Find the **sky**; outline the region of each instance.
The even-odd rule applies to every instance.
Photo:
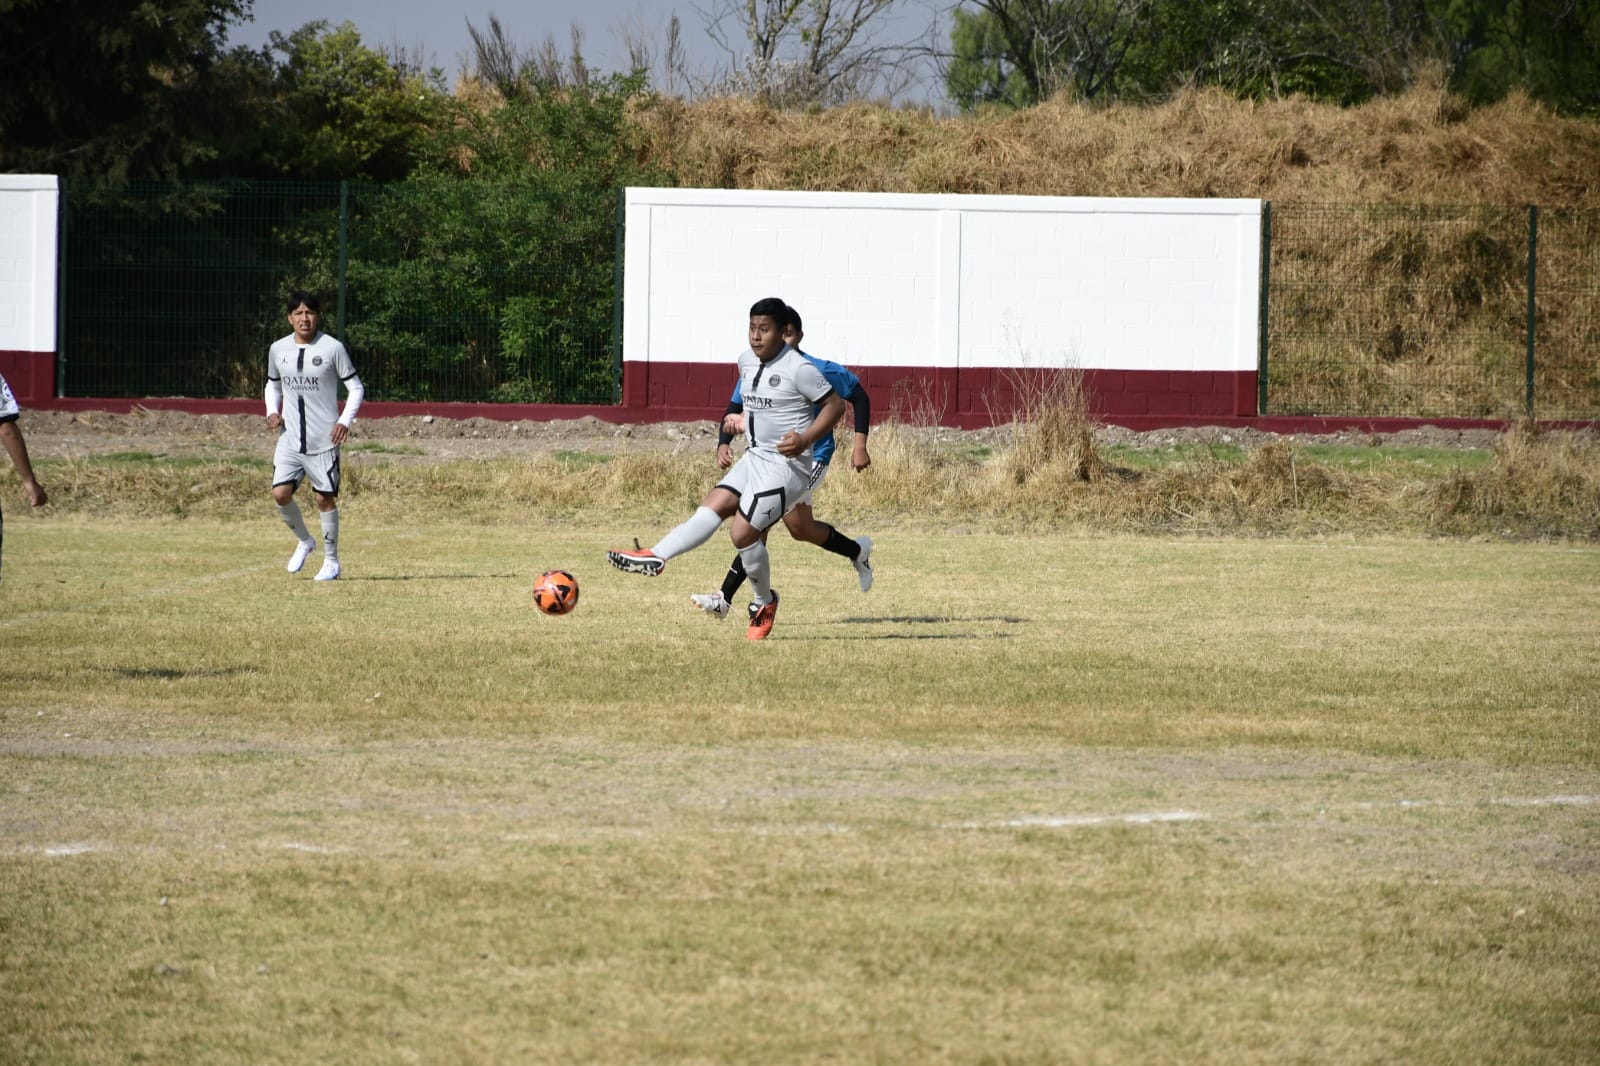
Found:
[[[257,47],[265,44],[273,30],[286,34],[311,21],[324,20],[334,27],[347,20],[356,24],[365,46],[386,51],[398,46],[411,56],[421,51],[427,65],[438,66],[452,79],[473,49],[467,23],[486,32],[491,14],[497,16],[509,39],[521,50],[533,50],[552,35],[563,55],[570,53],[570,30],[575,21],[584,31],[585,54],[591,66],[607,71],[625,68],[627,56],[621,29],[630,26],[651,40],[664,40],[668,18],[676,7],[669,3],[632,0],[530,0],[496,5],[490,0],[467,0],[463,3],[435,0],[254,0],[253,21],[233,28],[228,43]],[[709,59],[714,49],[704,37],[703,20],[687,2],[677,9],[687,45],[700,45]]]
[[[704,12],[719,7],[717,0],[654,0],[525,0],[507,3],[484,0],[254,0],[252,21],[232,28],[228,44],[262,47],[274,30],[286,35],[310,21],[325,20],[332,26],[353,21],[365,46],[384,51],[402,50],[409,58],[420,56],[424,65],[442,68],[450,85],[473,50],[467,23],[485,32],[494,15],[518,51],[533,51],[552,36],[562,57],[570,55],[571,28],[575,23],[583,30],[584,56],[591,68],[606,73],[624,71],[628,64],[625,31],[662,47],[670,15],[677,12],[690,71],[704,75],[731,66],[734,59],[708,36]],[[901,0],[905,11],[884,24],[898,39],[908,39],[933,23],[937,0]],[[736,26],[729,25],[734,44],[743,42]]]

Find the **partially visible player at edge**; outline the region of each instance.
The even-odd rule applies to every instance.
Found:
[[[651,551],[608,551],[609,562],[623,571],[658,576],[668,559],[702,544],[716,532],[723,520],[718,507],[729,495],[736,501],[730,534],[753,590],[747,639],[762,640],[770,634],[780,600],[770,580],[770,558],[762,535],[796,505],[810,498],[813,445],[840,419],[845,405],[816,366],[783,341],[783,330],[788,321],[788,308],[780,298],[758,300],[749,310],[748,347],[738,358],[738,370],[745,404],[747,449],[709,495],[692,516],[668,533]]]
[[[783,339],[822,372],[836,393],[845,399],[854,412],[854,435],[851,460],[852,468],[858,473],[872,465],[867,443],[871,420],[870,397],[856,375],[845,367],[803,351],[800,346],[804,336],[800,314],[791,305]],[[870,590],[874,578],[871,564],[872,538],[849,539],[830,524],[816,521],[809,501],[797,505],[784,516],[784,523],[793,539],[808,542],[849,559],[856,570],[862,593]],[[735,594],[747,577],[740,557],[735,554],[719,591],[691,596],[694,604],[717,619],[726,617]],[[719,467],[726,469],[734,462],[731,444],[734,434],[744,432],[742,381],[736,382],[719,434],[716,456]],[[827,473],[836,446],[832,430],[813,447],[812,493]]]
[[[340,485],[340,446],[346,439],[364,397],[364,388],[344,344],[320,331],[320,302],[314,294],[298,291],[290,294],[287,303],[291,334],[271,344],[268,355],[265,397],[268,427],[279,432],[274,458],[272,496],[283,521],[299,541],[286,566],[289,573],[298,573],[318,543],[309,533],[294,495],[303,476],[309,481],[320,518],[324,560],[314,580],[327,582],[340,577],[338,496]],[[342,413],[338,405],[338,392],[341,381],[348,392]]]
[[[8,454],[21,482],[30,506],[35,507],[43,506],[47,501],[46,491],[36,478],[32,468],[25,440],[19,426],[20,408],[4,378],[0,375],[0,444]],[[0,517],[0,545],[3,545],[3,517]]]

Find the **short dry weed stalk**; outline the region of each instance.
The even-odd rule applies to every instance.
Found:
[[[1090,410],[1083,371],[1073,367],[1032,372],[1015,370],[1004,379],[1017,400],[1015,432],[1003,465],[1006,479],[1019,486],[1037,479],[1076,482],[1099,482],[1107,476],[1109,470],[1096,445],[1095,432],[1100,423]]]

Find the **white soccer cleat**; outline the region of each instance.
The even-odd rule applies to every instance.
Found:
[[[730,606],[720,591],[708,594],[693,594],[691,598],[693,603],[702,610],[717,619],[725,618],[729,612]]]
[[[330,581],[338,579],[341,573],[340,563],[335,559],[326,559],[314,579],[318,581]]]
[[[868,592],[872,586],[874,577],[870,557],[873,545],[870,537],[861,537],[856,539],[860,549],[858,557],[852,563],[858,574],[860,588],[863,593]]]
[[[287,562],[287,572],[292,573],[300,572],[309,556],[316,547],[316,540],[299,541],[296,549]]]

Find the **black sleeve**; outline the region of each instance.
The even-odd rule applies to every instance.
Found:
[[[726,418],[731,415],[743,413],[743,407],[742,403],[731,401],[719,422],[718,437],[718,445],[731,445],[734,436],[727,432],[724,426]]]
[[[854,432],[859,435],[865,436],[869,433],[871,418],[871,407],[870,398],[865,388],[859,382],[848,399],[854,411]]]

